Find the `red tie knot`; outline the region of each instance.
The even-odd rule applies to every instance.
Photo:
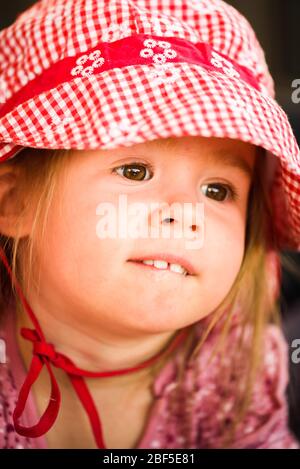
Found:
[[[46,342],[42,342],[36,341],[33,345],[33,353],[37,355],[43,356],[49,358],[52,362],[53,360],[54,362],[57,357],[54,347],[52,344]]]
[[[24,338],[33,342],[33,354],[36,355],[43,356],[49,358],[54,363],[57,358],[57,354],[53,345],[49,343],[46,342],[38,333],[35,329],[23,328],[21,328],[21,333]]]

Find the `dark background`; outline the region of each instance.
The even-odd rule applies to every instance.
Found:
[[[277,99],[287,113],[299,143],[300,141],[300,104],[293,103],[291,97],[293,89],[292,80],[300,78],[300,0],[230,0],[226,1],[235,7],[250,21],[265,52],[267,61],[272,75],[275,80]],[[283,275],[280,300],[285,332],[289,345],[294,338],[300,338],[300,281],[283,268]],[[291,378],[289,388],[290,418],[291,426],[300,439],[300,364],[297,365],[290,363],[290,374]],[[8,1],[0,0],[0,30],[13,22],[17,14],[36,2],[31,0],[14,0]],[[295,262],[300,276],[300,254],[285,252]]]

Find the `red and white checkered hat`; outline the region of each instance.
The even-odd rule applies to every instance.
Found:
[[[57,149],[113,149],[163,137],[195,135],[234,138],[260,146],[267,150],[270,172],[270,188],[274,211],[276,234],[280,248],[300,249],[300,156],[298,147],[286,114],[274,99],[274,85],[266,64],[264,54],[248,21],[232,7],[220,0],[42,0],[20,15],[14,24],[0,32],[0,162],[11,158],[25,147]]]

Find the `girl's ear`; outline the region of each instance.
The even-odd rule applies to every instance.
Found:
[[[8,237],[22,237],[26,236],[30,233],[31,221],[29,215],[25,209],[25,201],[21,196],[20,185],[21,171],[16,165],[0,164],[0,233]],[[17,228],[19,223],[19,230]]]

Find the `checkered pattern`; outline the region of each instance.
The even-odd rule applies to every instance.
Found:
[[[274,84],[268,70],[263,52],[250,25],[234,8],[219,0],[42,0],[19,16],[14,24],[0,33],[0,113],[0,162],[11,158],[24,147],[94,149],[111,149],[169,136],[197,135],[234,138],[261,146],[271,155],[275,155],[275,166],[270,188],[273,203],[277,237],[281,248],[300,249],[300,152],[286,115],[274,99]],[[189,48],[179,48],[175,43],[179,37],[194,46],[204,42],[211,51],[211,65],[189,60]],[[147,46],[143,42],[138,59],[134,57],[131,48],[124,51],[120,48],[113,60],[107,43],[113,47],[114,41],[143,36]],[[257,84],[257,88],[241,78],[238,69],[248,71]]]

